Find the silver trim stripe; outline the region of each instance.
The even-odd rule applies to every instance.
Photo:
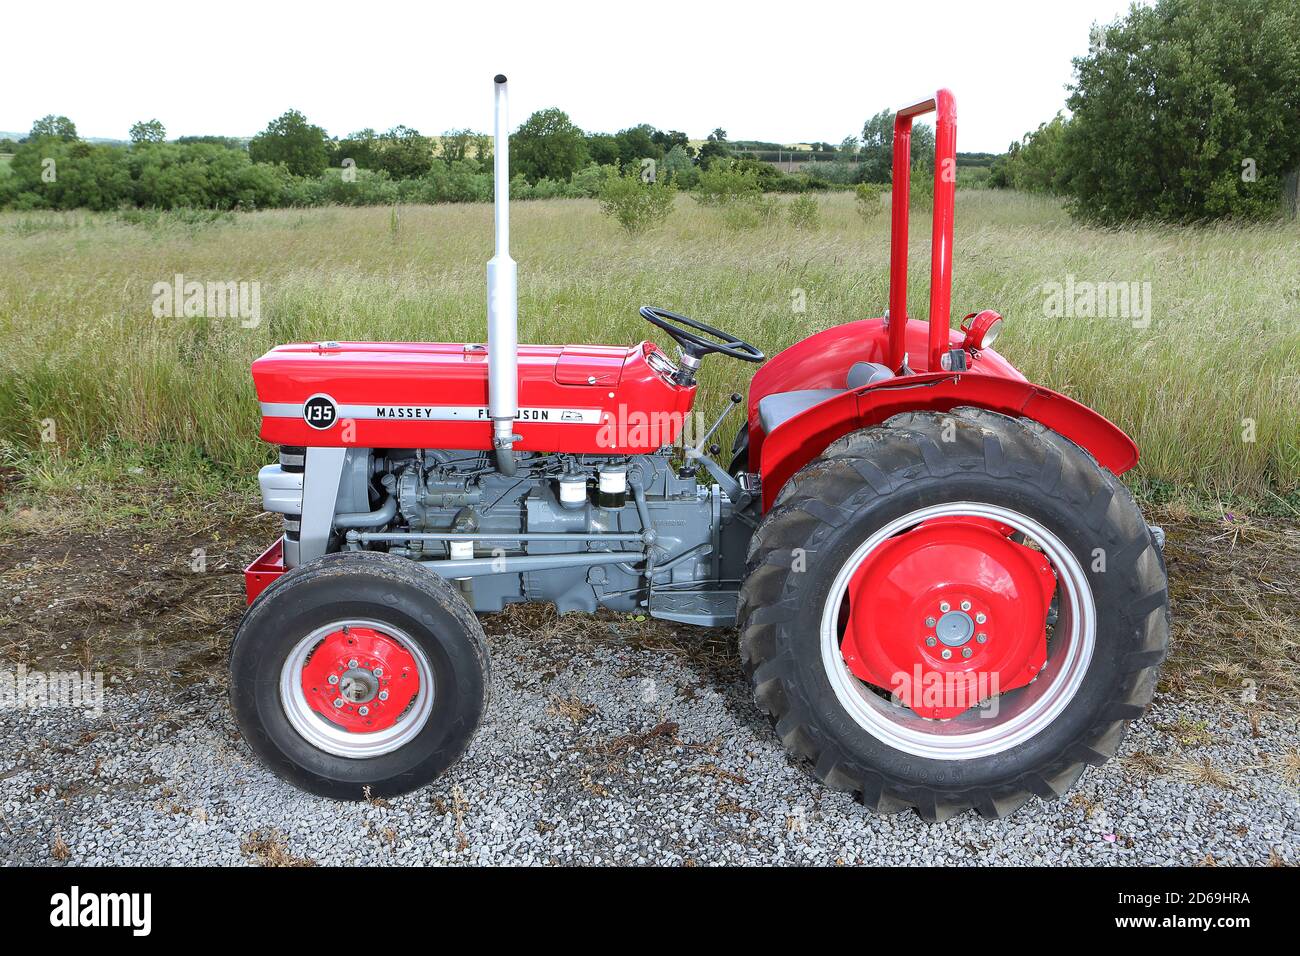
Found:
[[[398,422],[476,421],[490,422],[487,406],[452,405],[448,406],[365,404],[338,404],[336,421],[344,419],[393,421]],[[538,423],[596,425],[601,424],[603,412],[598,408],[521,408],[516,419],[521,424]],[[303,414],[303,403],[260,402],[263,417],[280,418],[301,418]]]

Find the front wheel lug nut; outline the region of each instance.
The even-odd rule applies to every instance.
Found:
[[[987,635],[981,631],[976,638],[977,642],[982,644],[987,641]]]
[[[950,610],[950,604],[945,601],[940,603],[939,607],[941,612],[946,613]]]
[[[987,618],[984,613],[981,612],[976,614],[975,619],[977,623],[982,624],[986,622]]]
[[[945,660],[951,659],[952,655],[951,649],[945,648],[941,653],[942,658]]]
[[[936,638],[933,636],[929,636],[931,637],[927,637],[925,642],[927,646],[932,647],[936,646],[937,642]]]
[[[927,628],[931,628],[935,627],[936,623],[936,619],[932,616],[925,619],[925,625]]]
[[[969,611],[972,606],[971,602],[968,600],[963,600],[960,605],[961,611]]]
[[[972,656],[972,648],[967,647],[962,650],[962,655],[964,658],[968,658]]]

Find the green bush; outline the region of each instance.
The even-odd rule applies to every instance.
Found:
[[[1223,217],[1254,219],[1277,214],[1284,178],[1300,165],[1300,3],[1295,0],[1159,0],[1153,7],[1133,6],[1125,17],[1094,31],[1089,55],[1076,59],[1073,92],[1067,102],[1073,116],[1064,126],[1061,150],[1074,212],[1086,219],[1108,224],[1146,218],[1182,223]]]
[[[671,211],[677,188],[670,182],[647,182],[642,179],[637,168],[623,174],[611,168],[601,185],[599,199],[601,211],[619,223],[629,235],[637,235],[663,222]]]
[[[789,220],[792,226],[800,230],[816,231],[820,226],[820,208],[815,198],[806,194],[802,194],[795,197],[790,203],[788,209]]]
[[[673,146],[666,154],[661,164],[664,177],[682,189],[691,189],[695,187],[699,174],[684,146],[679,144]]]
[[[994,161],[989,176],[989,184],[997,188],[1013,188],[1025,191],[1061,195],[1069,193],[1070,174],[1064,155],[1066,119],[1059,113],[1051,122],[1042,124],[1034,132],[1026,134],[1019,143],[1012,143],[1007,153]]]
[[[87,143],[54,135],[43,135],[29,140],[17,148],[11,163],[11,176],[5,178],[6,192],[16,209],[65,209],[84,208],[98,211],[111,210],[133,201],[133,184],[126,160],[126,150],[122,147]]]
[[[701,204],[707,206],[723,206],[760,195],[762,191],[757,175],[752,169],[741,168],[737,165],[719,161],[714,163],[699,173],[694,198]]]
[[[870,221],[882,214],[885,207],[885,198],[889,193],[889,188],[886,184],[874,183],[860,183],[855,188],[855,208],[858,215],[866,221]]]
[[[240,208],[261,208],[278,204],[286,176],[282,169],[251,162],[246,152],[205,143],[182,145],[153,142],[140,142],[127,151],[126,163],[133,181],[133,200],[137,206],[161,209],[186,208],[231,209]]]
[[[596,198],[599,194],[602,185],[609,169],[615,168],[607,166],[603,167],[592,163],[575,172],[569,183],[570,194],[576,198]]]

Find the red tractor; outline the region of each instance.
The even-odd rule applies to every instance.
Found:
[[[522,601],[553,601],[560,611],[608,608],[686,624],[739,627],[742,663],[782,742],[824,782],[883,812],[913,806],[929,821],[969,808],[1002,817],[1034,795],[1053,799],[1116,751],[1126,725],[1149,705],[1170,632],[1162,541],[1118,478],[1138,461],[1136,445],[1114,424],[1065,396],[1030,382],[991,347],[1003,319],[984,309],[950,330],[956,107],[947,89],[895,116],[890,291],[885,316],[827,328],[765,361],[742,400],[748,415],[725,468],[711,439],[727,412],[693,445],[682,440],[701,362],[711,355],[763,363],[755,345],[694,319],[648,306],[640,314],[677,342],[675,357],[653,344],[518,346],[515,263],[508,254],[506,79],[496,76],[496,253],[488,266],[488,337],[484,343],[319,343],[277,346],[252,365],[265,439],[281,452],[259,475],[265,509],[284,515],[284,535],[245,572],[250,605],[231,648],[233,710],[249,744],[274,771],[303,789],[337,798],[393,795],[427,784],[463,754],[487,706],[490,665],[477,614]],[[906,298],[910,137],[915,116],[937,112],[929,323],[909,319]]]

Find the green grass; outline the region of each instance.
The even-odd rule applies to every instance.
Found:
[[[270,456],[261,442],[248,364],[273,344],[294,339],[484,340],[485,263],[491,254],[491,208],[486,205],[445,205],[392,210],[385,208],[288,210],[210,217],[180,214],[0,213],[0,420],[10,462],[50,483],[73,480],[70,463],[133,460],[149,448],[149,468],[177,466],[244,482]],[[1300,490],[1300,228],[1296,223],[1187,229],[1149,227],[1104,231],[1077,226],[1053,200],[975,189],[958,195],[953,316],[992,306],[1009,320],[998,347],[1031,378],[1095,407],[1133,435],[1144,451],[1135,482],[1148,490],[1190,489],[1209,496],[1288,497]],[[512,251],[520,266],[520,341],[631,343],[652,335],[636,307],[656,303],[750,337],[769,354],[829,325],[881,314],[887,295],[887,218],[863,225],[849,193],[819,197],[822,226],[815,232],[793,230],[782,215],[755,230],[729,230],[720,214],[682,197],[665,225],[635,240],[600,215],[593,201],[564,200],[518,203],[512,208]],[[261,282],[263,322],[251,330],[232,320],[156,319],[150,286],[178,273],[190,279]],[[1043,282],[1064,282],[1068,273],[1078,281],[1151,281],[1152,326],[1136,330],[1128,320],[1045,319]],[[700,392],[709,415],[752,374],[749,366],[718,358],[706,362]],[[923,315],[928,283],[928,227],[918,215],[912,254],[911,303]],[[54,420],[56,442],[41,443],[42,420]],[[791,310],[798,289],[806,293],[806,312]],[[1254,441],[1243,441],[1243,419],[1253,420]]]

